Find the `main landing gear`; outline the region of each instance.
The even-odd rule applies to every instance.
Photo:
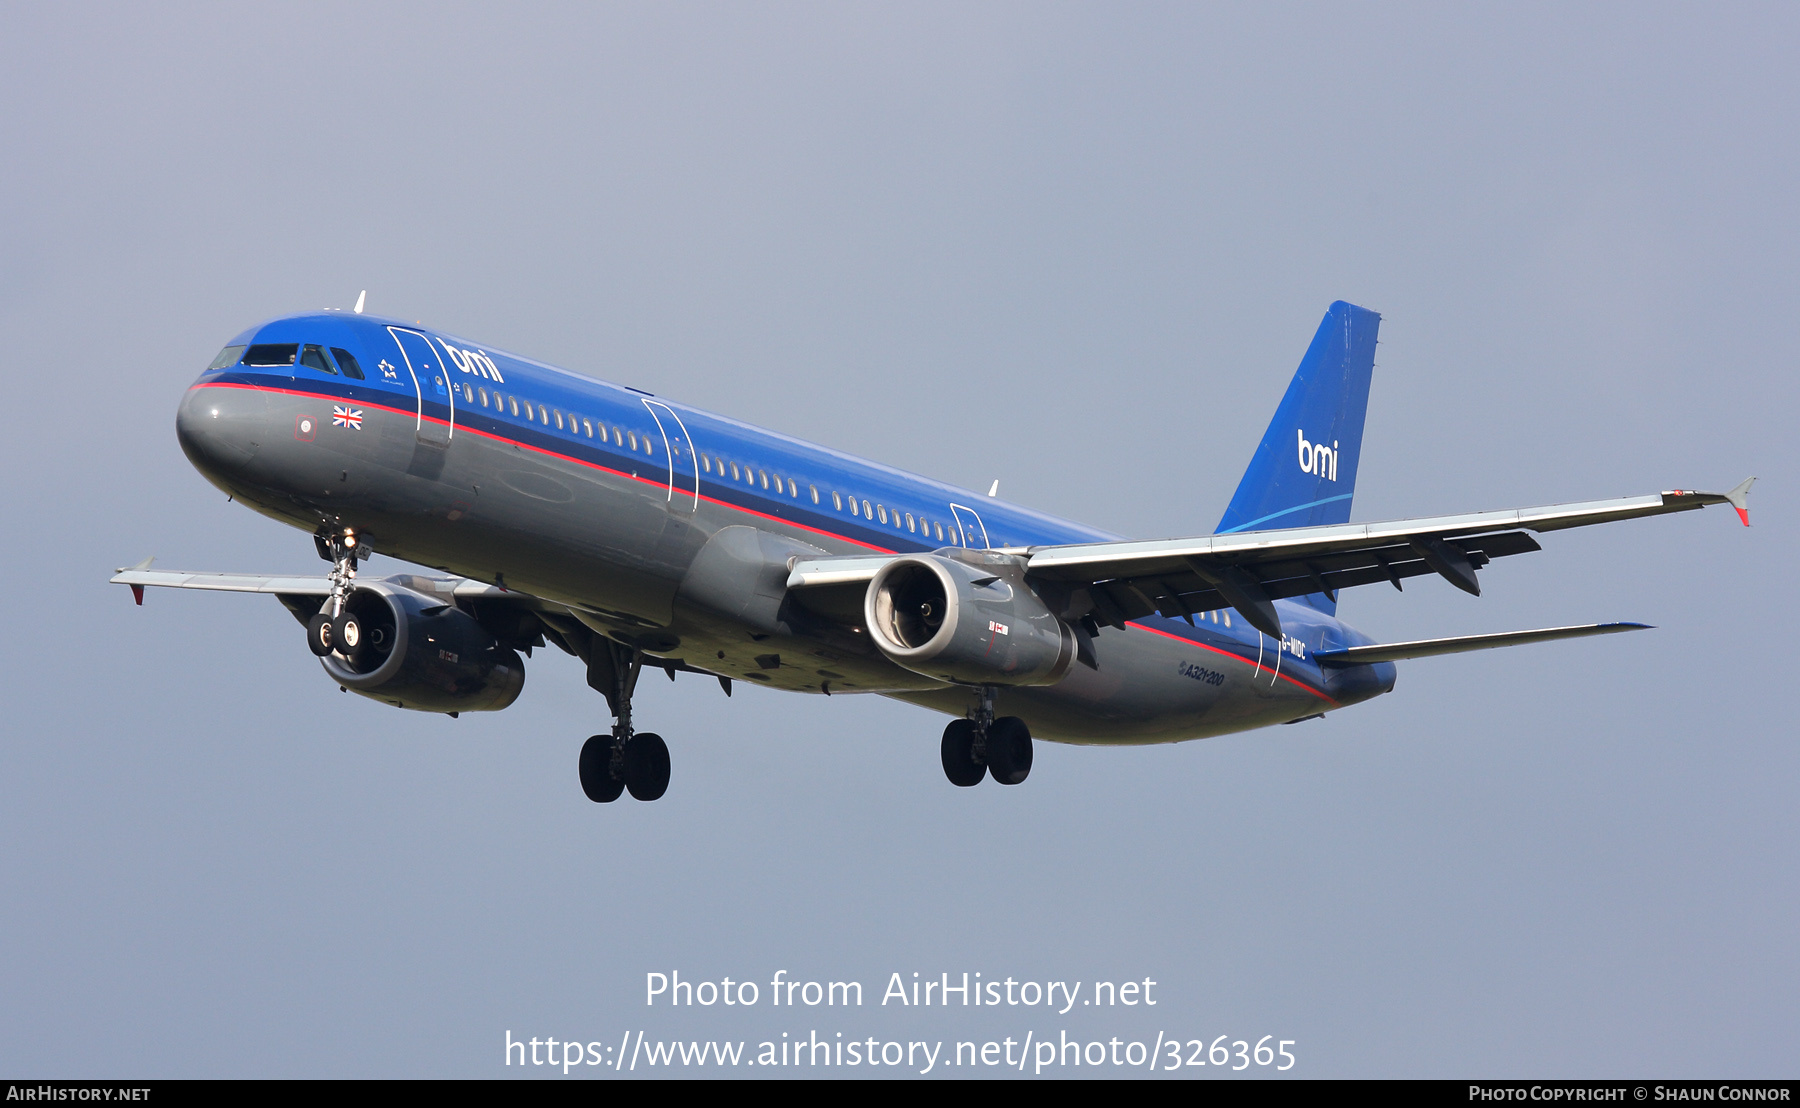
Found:
[[[584,794],[597,804],[615,801],[626,791],[639,801],[653,801],[665,794],[670,778],[670,757],[665,741],[655,733],[634,733],[631,718],[631,700],[642,665],[642,655],[634,649],[596,636],[590,646],[588,682],[605,695],[616,721],[610,735],[592,735],[582,747],[579,760],[579,775]]]
[[[995,781],[1007,785],[1021,784],[1030,773],[1033,749],[1029,728],[1020,717],[994,717],[995,687],[983,686],[977,706],[967,718],[952,721],[944,730],[941,746],[941,760],[947,778],[958,787],[973,787],[990,773]]]
[[[307,621],[306,629],[308,648],[316,655],[322,657],[337,652],[354,664],[367,648],[367,640],[356,617],[345,612],[345,604],[352,590],[358,561],[367,559],[372,550],[366,543],[360,542],[353,529],[315,535],[315,543],[321,558],[334,563],[329,577],[331,591],[321,610]]]

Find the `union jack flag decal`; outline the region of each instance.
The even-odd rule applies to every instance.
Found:
[[[363,415],[362,410],[339,405],[333,405],[332,425],[357,430],[361,430]]]

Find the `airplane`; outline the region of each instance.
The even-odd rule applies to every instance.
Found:
[[[1099,745],[1177,742],[1316,718],[1392,690],[1399,660],[1645,628],[1629,621],[1379,644],[1336,618],[1340,590],[1433,575],[1478,596],[1478,573],[1496,559],[1541,549],[1534,534],[1728,503],[1748,527],[1748,479],[1724,494],[1692,491],[1377,523],[1349,522],[1381,316],[1341,300],[1329,306],[1218,527],[1209,535],[1140,541],[1118,536],[415,324],[366,314],[357,307],[276,318],[237,334],[185,392],[175,417],[178,442],[193,466],[238,503],[308,533],[328,574],[293,576],[158,571],[147,560],[114,576],[142,605],[146,586],[273,594],[305,628],[309,648],[339,688],[400,708],[444,714],[505,709],[521,695],[525,656],[547,643],[579,659],[614,723],[582,744],[577,775],[591,801],[661,798],[671,777],[667,742],[634,726],[632,697],[644,668],[716,679],[728,696],[735,681],[815,695],[876,693],[951,715],[940,742],[941,768],[955,786],[1025,781],[1036,740]],[[372,550],[434,571],[358,577]]]

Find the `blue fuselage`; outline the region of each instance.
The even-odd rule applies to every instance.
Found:
[[[258,510],[308,531],[346,524],[369,536],[380,552],[566,605],[591,628],[709,671],[795,691],[879,692],[962,715],[971,693],[899,668],[858,639],[855,615],[788,622],[775,638],[683,590],[690,568],[707,544],[728,527],[748,528],[790,546],[832,554],[1022,548],[1110,539],[1115,536],[677,403],[399,321],[329,312],[278,319],[244,332],[186,394],[177,419],[182,448],[209,479]],[[1370,641],[1313,605],[1279,601],[1283,640],[1270,639],[1224,609],[1196,616],[1195,624],[1154,614],[1096,638],[1097,666],[1077,665],[1054,686],[1002,689],[1002,709],[1025,718],[1039,737],[1072,742],[1171,742],[1303,718],[1385,692],[1394,684],[1392,664],[1332,669],[1314,664],[1312,653]]]

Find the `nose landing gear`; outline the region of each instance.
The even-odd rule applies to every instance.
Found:
[[[941,761],[946,776],[952,784],[961,787],[972,787],[991,774],[995,781],[1007,785],[1022,784],[1031,770],[1033,746],[1028,726],[1018,717],[994,717],[994,701],[997,689],[984,685],[977,704],[968,718],[953,721],[945,728],[941,744]]]
[[[597,636],[591,641],[588,682],[606,696],[616,721],[610,735],[592,735],[583,746],[579,761],[579,774],[584,794],[595,803],[611,803],[627,790],[638,801],[653,801],[665,794],[670,778],[671,766],[667,743],[656,733],[635,733],[632,726],[631,699],[642,665],[642,656],[637,650]]]
[[[354,663],[366,647],[366,638],[356,616],[345,613],[344,606],[352,590],[358,561],[367,559],[373,549],[360,540],[353,529],[346,529],[315,535],[315,544],[321,558],[334,563],[329,577],[331,592],[321,610],[309,619],[306,627],[308,647],[317,656],[323,657],[336,652]]]

